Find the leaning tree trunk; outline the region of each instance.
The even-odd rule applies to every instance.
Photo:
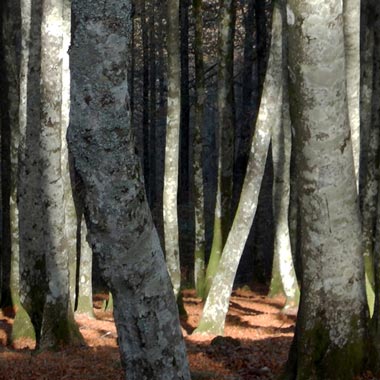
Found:
[[[233,76],[234,62],[234,41],[236,14],[236,0],[220,0],[218,40],[218,59],[217,100],[219,137],[218,140],[218,165],[217,184],[212,247],[206,273],[205,294],[207,296],[214,278],[227,236],[231,227],[233,215],[231,215],[234,144],[235,112],[234,99],[234,80]]]
[[[281,19],[277,9],[273,19],[273,37],[265,83],[254,136],[242,191],[236,215],[219,263],[218,269],[209,292],[200,323],[195,332],[204,332],[221,335],[223,334],[225,319],[228,309],[230,297],[237,268],[256,212],[259,194],[270,142],[272,128],[279,128],[281,123],[282,105],[282,60]]]
[[[98,260],[102,275],[112,293],[114,302],[114,313],[122,362],[125,367],[128,380],[155,379],[190,379],[184,344],[179,325],[177,306],[156,231],[153,225],[145,193],[142,172],[138,156],[136,155],[130,117],[127,71],[131,24],[131,2],[127,0],[98,1],[86,2],[74,0],[72,7],[75,19],[70,56],[71,79],[72,83],[70,125],[68,133],[69,150],[72,154],[75,168],[83,183],[86,218],[91,246]]]
[[[296,131],[298,188],[300,201],[302,274],[301,299],[292,354],[289,364],[289,379],[325,380],[350,379],[363,368],[364,340],[367,312],[365,296],[363,261],[355,174],[348,116],[346,84],[345,59],[343,4],[341,0],[307,0],[302,2],[290,0],[288,4],[288,21],[291,119]]]
[[[168,29],[167,42],[168,64],[168,100],[166,140],[164,185],[163,202],[164,224],[165,247],[166,261],[176,297],[180,290],[181,278],[179,249],[177,204],[178,184],[179,156],[180,107],[181,102],[180,61],[179,30],[179,0],[168,0],[167,6],[168,14]]]

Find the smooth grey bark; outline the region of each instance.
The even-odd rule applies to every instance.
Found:
[[[272,149],[274,180],[273,187],[273,209],[275,225],[274,254],[270,295],[273,296],[282,292],[286,295],[286,303],[284,307],[284,313],[288,309],[298,308],[299,298],[299,290],[293,260],[289,230],[289,220],[288,215],[290,199],[290,170],[291,148],[291,128],[289,110],[289,103],[287,93],[287,79],[285,76],[284,81],[284,89],[282,122],[279,129],[272,129]]]
[[[164,232],[165,238],[165,253],[168,270],[170,275],[175,295],[177,297],[180,290],[181,281],[179,243],[177,204],[179,163],[180,106],[181,102],[180,59],[179,30],[179,0],[168,0],[167,5],[167,22],[168,26],[167,43],[168,76],[167,80],[168,84],[166,137],[165,152],[165,169],[164,178],[163,201]]]
[[[223,335],[225,319],[228,309],[230,297],[237,268],[256,212],[259,194],[270,142],[272,128],[280,128],[282,109],[282,62],[283,56],[281,35],[282,23],[279,11],[275,8],[273,20],[273,35],[267,72],[256,126],[251,148],[246,174],[238,207],[231,230],[228,236],[217,271],[212,283],[198,328],[194,332],[199,333],[208,333]]]
[[[360,151],[360,9],[361,0],[343,0],[344,34],[346,65],[346,76],[347,96],[349,119],[354,160],[355,173],[357,181],[357,188],[359,185],[359,173]]]
[[[361,247],[360,225],[355,174],[349,125],[346,87],[345,54],[343,4],[340,0],[307,0],[302,2],[289,0],[287,10],[289,46],[290,100],[291,120],[296,132],[297,156],[297,181],[300,204],[302,273],[301,298],[294,342],[289,364],[289,379],[325,380],[353,378],[362,368],[365,347],[364,342],[368,310],[365,297],[363,257]]]
[[[204,297],[205,275],[205,229],[204,206],[203,162],[203,143],[202,134],[204,127],[204,115],[206,94],[205,87],[203,49],[203,31],[202,0],[193,0],[193,16],[195,21],[194,40],[195,72],[195,105],[193,145],[193,175],[194,197],[195,229],[194,269],[194,279],[197,296]]]
[[[48,348],[67,343],[74,344],[81,342],[79,331],[74,321],[69,296],[67,252],[65,248],[66,243],[64,233],[63,183],[61,173],[61,140],[62,68],[61,64],[62,52],[62,22],[63,2],[40,1],[23,2],[23,15],[30,18],[30,33],[28,65],[25,102],[26,114],[23,119],[25,130],[20,147],[19,195],[21,301],[32,321],[36,333],[37,347]]]
[[[18,196],[20,236],[20,301],[30,317],[35,330],[37,343],[39,343],[42,323],[42,316],[47,286],[45,274],[45,264],[43,242],[40,237],[43,236],[43,226],[48,224],[35,194],[39,194],[41,187],[39,172],[39,127],[41,123],[40,114],[41,101],[40,86],[41,19],[42,11],[42,5],[40,0],[22,0],[23,32],[25,43],[29,50],[25,65],[22,69],[22,75],[25,75],[25,93],[22,97],[22,104],[25,103],[25,111],[21,124],[25,128],[20,145],[19,177]]]
[[[41,42],[41,121],[39,141],[40,166],[41,184],[40,194],[41,210],[47,223],[42,230],[44,244],[43,249],[46,270],[47,290],[44,302],[40,347],[49,348],[64,344],[81,343],[79,330],[75,323],[70,297],[67,240],[65,228],[64,185],[62,174],[62,114],[67,115],[67,111],[62,109],[68,106],[66,97],[66,103],[63,102],[62,85],[63,19],[64,1],[42,0]]]
[[[63,0],[62,19],[62,88],[61,123],[62,128],[61,135],[61,169],[64,192],[64,197],[63,202],[64,206],[65,222],[64,232],[67,244],[68,260],[69,278],[70,300],[73,311],[76,301],[76,282],[77,260],[77,215],[72,192],[72,188],[69,164],[69,158],[66,139],[66,135],[69,122],[70,96],[70,82],[69,59],[68,53],[70,42],[71,16],[71,0]]]
[[[145,193],[141,165],[135,151],[134,140],[130,119],[127,72],[131,24],[130,14],[131,2],[127,0],[100,0],[89,2],[74,0],[72,8],[75,19],[70,54],[71,78],[72,82],[70,124],[68,132],[68,141],[75,168],[83,184],[86,219],[91,247],[98,260],[102,275],[113,295],[115,320],[121,357],[128,380],[159,379],[190,379],[185,348],[179,325],[177,306],[156,231],[153,225]]]

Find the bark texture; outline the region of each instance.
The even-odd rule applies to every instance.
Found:
[[[130,16],[131,2],[126,0],[98,1],[86,2],[75,0],[73,6],[74,23],[70,57],[72,87],[71,98],[72,105],[68,138],[70,151],[73,156],[75,168],[84,185],[85,210],[90,242],[94,254],[98,256],[99,266],[113,296],[114,304],[114,313],[122,362],[125,368],[127,380],[170,379],[190,379],[184,344],[179,326],[178,311],[157,234],[153,225],[145,193],[140,163],[135,151],[134,140],[130,123],[127,70],[131,24]]]
[[[286,297],[285,312],[287,308],[298,307],[299,297],[299,290],[293,260],[289,230],[289,221],[290,183],[291,135],[291,129],[287,91],[288,87],[286,83],[288,78],[284,77],[284,86],[283,107],[282,122],[279,129],[272,129],[272,149],[274,180],[273,189],[273,209],[275,225],[274,254],[272,274],[271,290],[270,294],[273,295],[283,292]]]
[[[41,337],[41,347],[46,348],[54,347],[64,343],[74,342],[79,343],[80,335],[75,323],[69,295],[69,275],[67,241],[65,230],[65,210],[63,206],[64,196],[64,183],[62,173],[61,155],[62,137],[62,73],[63,25],[63,1],[42,0],[41,46],[41,127],[39,140],[41,185],[41,196],[40,200],[46,223],[42,232],[44,241],[43,251],[45,258],[47,286],[47,291],[44,304]],[[66,108],[68,100],[66,96]]]
[[[177,200],[178,190],[179,152],[180,115],[181,105],[180,55],[179,34],[179,0],[168,0],[167,6],[168,28],[167,40],[168,66],[168,86],[166,135],[165,164],[163,199],[164,229],[165,239],[165,252],[167,265],[175,294],[177,297],[180,289],[181,281],[178,230]]]
[[[333,1],[308,0],[302,2],[291,0],[288,4],[287,12],[288,26],[291,119],[296,131],[298,187],[300,204],[302,272],[301,299],[292,357],[296,359],[290,372],[290,379],[327,380],[352,378],[361,370],[364,353],[364,338],[367,314],[365,297],[363,260],[361,247],[359,214],[346,94],[345,52],[343,3],[339,0]]]
[[[357,187],[359,183],[359,170],[360,148],[360,9],[361,0],[343,0],[344,32],[345,51],[346,63],[346,79],[349,122],[351,132],[352,148],[353,152],[355,173],[357,181]]]
[[[239,203],[235,218],[230,232],[215,276],[206,302],[201,320],[196,332],[204,332],[221,335],[223,334],[225,319],[228,309],[229,301],[236,272],[256,211],[259,193],[269,146],[272,128],[279,128],[282,110],[282,61],[281,18],[278,10],[274,13],[273,26],[273,36],[268,67],[255,133],[253,138],[247,170]]]

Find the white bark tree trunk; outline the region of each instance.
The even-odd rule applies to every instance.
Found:
[[[179,158],[180,105],[181,103],[180,59],[179,32],[179,0],[168,0],[167,7],[168,26],[167,43],[168,65],[168,100],[166,132],[165,165],[163,200],[164,233],[165,237],[165,251],[166,261],[173,287],[176,298],[180,290],[181,278],[179,247],[179,242],[177,206],[178,182]]]
[[[236,4],[235,0],[221,0],[219,7],[218,34],[218,63],[217,86],[218,136],[217,142],[218,158],[217,189],[214,218],[213,239],[211,251],[206,272],[205,296],[208,295],[211,285],[217,270],[224,246],[232,224],[232,188],[234,148],[235,111],[234,106],[234,80],[233,76],[235,19],[236,19]]]
[[[273,35],[267,72],[255,132],[252,143],[246,174],[238,207],[234,221],[226,242],[218,268],[205,304],[201,320],[195,333],[209,333],[223,335],[225,319],[228,309],[229,301],[236,272],[257,208],[258,197],[265,166],[271,135],[272,128],[279,128],[281,122],[282,106],[282,47],[281,32],[282,26],[281,17],[277,8],[275,8],[273,19]]]
[[[120,0],[84,2],[80,0],[74,0],[72,5],[74,20],[70,57],[71,77],[72,83],[70,125],[68,133],[69,148],[74,160],[74,166],[83,183],[86,218],[93,253],[97,255],[100,268],[114,299],[114,314],[121,356],[128,380],[159,379],[190,379],[184,343],[179,325],[177,306],[157,234],[153,224],[145,193],[142,173],[139,160],[136,154],[130,119],[127,71],[131,24],[131,0]]]
[[[273,204],[275,229],[273,271],[278,273],[278,279],[272,277],[272,282],[278,281],[286,297],[286,302],[284,310],[291,308],[297,308],[299,300],[299,290],[293,260],[289,231],[289,221],[290,181],[291,135],[291,127],[289,111],[289,103],[287,93],[288,86],[284,83],[283,109],[282,122],[278,130],[272,129],[272,150],[274,179],[273,186]],[[275,295],[276,284],[273,283],[273,295]],[[288,80],[284,77],[284,82]]]
[[[40,199],[42,210],[46,223],[43,229],[45,263],[46,267],[47,291],[44,304],[41,334],[41,347],[46,348],[54,347],[64,343],[80,342],[79,331],[75,323],[70,300],[69,275],[67,240],[65,229],[64,185],[61,160],[62,148],[62,108],[68,104],[63,104],[62,89],[63,11],[63,0],[42,0],[41,46],[41,125],[39,142],[41,194]]]
[[[357,186],[358,190],[359,182],[360,143],[360,0],[343,0],[344,34],[346,65],[346,79],[349,122],[351,133],[352,148],[353,152],[355,173]]]
[[[291,119],[296,131],[298,188],[300,202],[302,274],[301,299],[297,323],[293,355],[296,359],[291,369],[289,379],[322,380],[351,379],[361,369],[364,352],[364,338],[367,313],[364,284],[364,276],[356,182],[346,95],[346,64],[343,4],[341,0],[307,0],[302,2],[290,0],[288,4],[288,18],[290,91]]]

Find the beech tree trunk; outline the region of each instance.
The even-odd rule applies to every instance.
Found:
[[[206,273],[205,294],[207,296],[214,278],[227,236],[230,230],[233,216],[231,212],[232,200],[232,190],[234,147],[235,112],[234,99],[234,80],[233,76],[234,68],[234,41],[236,14],[236,5],[235,0],[220,0],[218,35],[218,68],[217,91],[218,127],[218,140],[217,144],[218,154],[217,192],[216,197],[212,247]]]
[[[180,64],[179,23],[179,0],[168,0],[167,4],[168,16],[168,29],[167,42],[168,64],[168,96],[167,100],[168,106],[167,112],[165,162],[164,186],[163,195],[164,231],[165,239],[165,252],[168,269],[173,286],[174,292],[177,298],[180,288],[181,280],[178,229],[177,199],[178,189],[179,150],[181,95]]]
[[[365,353],[364,339],[368,312],[365,299],[363,258],[361,247],[360,225],[354,165],[348,114],[345,70],[346,56],[345,52],[343,3],[339,0],[307,0],[302,2],[290,0],[287,7],[288,15],[290,93],[291,119],[296,132],[297,155],[298,191],[300,203],[302,273],[301,298],[292,353],[290,357],[289,379],[306,380],[324,380],[351,379],[361,370]]]
[[[190,379],[184,343],[180,330],[176,303],[157,234],[153,224],[145,192],[140,161],[135,152],[134,139],[130,122],[127,69],[131,26],[131,2],[127,0],[98,1],[86,2],[74,0],[72,8],[75,19],[70,56],[71,77],[72,81],[70,125],[68,133],[69,147],[73,157],[75,169],[83,182],[86,218],[92,252],[97,256],[102,275],[113,295],[115,320],[122,362],[126,370],[127,380],[160,379]]]
[[[195,332],[223,335],[225,319],[228,309],[230,297],[237,268],[256,212],[259,194],[270,142],[272,128],[280,128],[282,109],[282,43],[281,39],[282,27],[281,18],[278,11],[274,13],[273,26],[273,36],[267,73],[254,136],[253,138],[247,170],[239,203],[235,218],[220,260],[217,272],[213,280],[204,308],[201,320]]]
[[[195,242],[194,265],[194,278],[196,291],[198,296],[204,297],[205,275],[205,228],[204,205],[203,163],[203,156],[202,135],[204,123],[205,82],[204,75],[203,44],[203,31],[202,4],[202,0],[193,0],[193,13],[195,21],[194,51],[195,59],[195,94],[196,98],[195,105],[193,148],[193,174],[195,221]]]

